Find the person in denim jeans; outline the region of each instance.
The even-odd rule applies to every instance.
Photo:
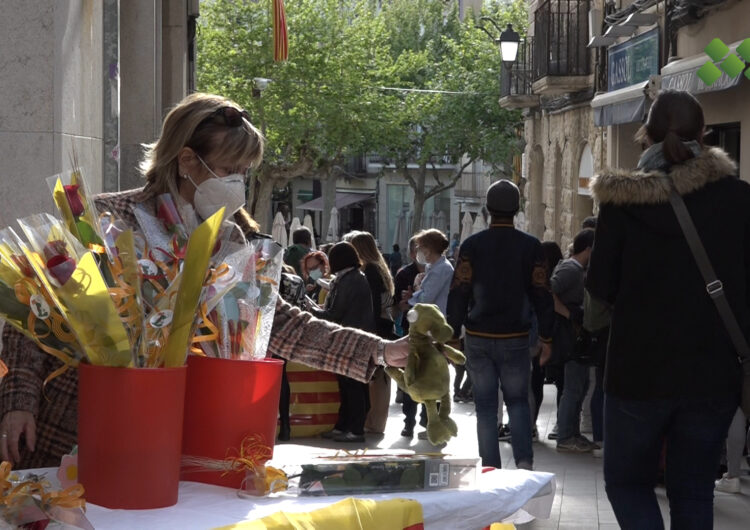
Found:
[[[477,417],[477,432],[480,455],[484,466],[501,467],[498,439],[497,417],[499,404],[498,399],[498,385],[502,388],[504,401],[507,407],[512,432],[511,443],[514,459],[518,468],[531,469],[533,462],[531,414],[529,404],[529,388],[530,364],[528,344],[528,337],[505,339],[484,338],[467,334],[465,341],[466,346],[467,368],[472,379],[475,406]]]
[[[574,237],[572,256],[557,265],[551,277],[551,287],[555,300],[555,310],[558,316],[558,325],[555,337],[555,349],[564,362],[564,388],[558,407],[557,421],[558,429],[557,450],[561,452],[590,452],[595,448],[594,444],[580,433],[580,422],[581,408],[589,385],[589,366],[573,358],[576,336],[583,320],[584,284],[585,273],[594,240],[594,229],[584,229]]]
[[[531,470],[533,463],[531,420],[529,402],[529,331],[532,325],[532,315],[536,314],[542,348],[540,363],[544,364],[551,353],[549,345],[553,322],[553,303],[547,280],[546,260],[540,243],[536,238],[514,228],[513,219],[519,208],[519,190],[511,181],[501,180],[491,185],[487,193],[486,205],[491,214],[491,227],[466,239],[461,246],[448,298],[448,320],[457,338],[464,325],[467,367],[472,381],[477,418],[477,432],[480,456],[484,466],[501,467],[498,437],[498,386],[502,388],[510,416],[511,440],[516,467]]]
[[[687,92],[668,90],[660,92],[650,109],[644,129],[646,143],[651,146],[643,152],[636,171],[609,171],[592,179],[592,193],[600,206],[595,240],[585,284],[590,294],[613,308],[605,367],[604,430],[604,476],[606,491],[619,525],[624,529],[648,530],[665,528],[655,491],[661,450],[666,448],[665,477],[672,529],[712,529],[714,482],[725,437],[739,402],[742,372],[737,353],[710,296],[668,199],[672,187],[683,199],[731,307],[746,336],[750,336],[750,184],[736,178],[736,165],[722,149],[703,146],[704,118],[699,102]]]

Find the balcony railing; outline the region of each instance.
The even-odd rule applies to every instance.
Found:
[[[590,63],[587,45],[589,0],[545,0],[534,14],[535,39],[533,67],[534,80],[547,76],[584,76],[590,74]]]
[[[523,96],[532,94],[533,69],[534,41],[532,37],[526,37],[519,45],[516,61],[513,63],[511,69],[503,67],[501,78],[501,97],[512,96]]]

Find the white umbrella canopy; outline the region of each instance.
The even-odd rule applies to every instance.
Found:
[[[404,211],[402,211],[397,218],[393,236],[393,244],[398,244],[401,249],[405,249],[408,243],[406,216]]]
[[[308,228],[313,235],[312,242],[312,250],[316,250],[315,234],[313,222],[311,217],[310,214],[306,214],[304,218],[303,225],[304,226]]]
[[[473,232],[473,223],[471,215],[468,211],[465,212],[461,223],[462,227],[461,231],[460,240],[461,243],[470,236]]]
[[[447,223],[446,214],[441,210],[435,215],[433,227],[438,230],[444,233],[447,233]]]
[[[337,208],[335,206],[331,209],[329,223],[326,235],[326,242],[329,243],[338,242],[339,238],[339,216]]]
[[[288,244],[291,245],[293,240],[293,235],[294,231],[295,231],[302,226],[302,224],[299,219],[298,217],[294,217],[290,225],[289,229]]]
[[[288,242],[285,221],[282,213],[279,211],[276,215],[273,222],[272,229],[272,237],[277,243],[283,247],[286,247]]]
[[[482,213],[478,212],[474,221],[472,229],[472,234],[475,234],[487,228],[487,224]]]

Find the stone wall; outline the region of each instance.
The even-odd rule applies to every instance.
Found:
[[[15,223],[15,219],[43,211],[53,212],[52,197],[44,178],[71,168],[74,150],[82,167],[89,168],[88,179],[94,191],[101,190],[102,144],[102,3],[94,0],[31,0],[22,2],[5,2],[0,33],[0,64],[2,71],[0,78],[0,133],[0,224],[4,227]]]
[[[536,109],[528,115],[525,122],[526,156],[529,162],[528,179],[524,192],[525,198],[525,213],[528,231],[543,240],[554,240],[565,250],[579,230],[582,220],[593,213],[593,203],[590,197],[578,193],[579,165],[584,146],[588,143],[592,151],[595,171],[602,167],[606,154],[602,148],[606,143],[604,130],[594,126],[591,108],[585,104],[564,111],[550,113]]]

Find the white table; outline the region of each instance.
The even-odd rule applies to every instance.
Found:
[[[425,492],[398,492],[360,497],[378,500],[406,498],[417,500],[422,506],[426,529],[477,530],[499,521],[522,523],[535,518],[549,518],[555,492],[555,479],[553,474],[518,470],[495,470],[479,475],[476,490],[445,490]],[[129,530],[138,528],[169,529],[207,529],[260,518],[279,511],[298,512],[310,511],[336,502],[346,497],[294,497],[288,494],[266,498],[240,498],[233,489],[193,482],[180,482],[179,501],[175,506],[154,510],[112,510],[88,503],[86,516],[96,529]],[[56,468],[34,471],[43,472],[54,482]]]

